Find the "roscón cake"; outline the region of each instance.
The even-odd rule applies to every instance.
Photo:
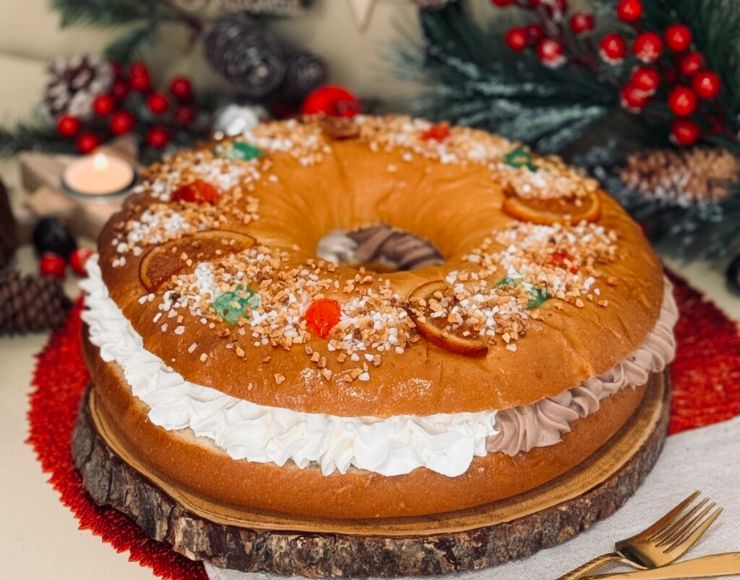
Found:
[[[421,516],[470,508],[521,494],[565,473],[596,452],[626,423],[640,403],[651,374],[661,372],[674,355],[672,328],[678,313],[660,264],[636,223],[593,181],[554,158],[536,156],[524,146],[481,131],[402,117],[357,116],[351,119],[312,118],[264,123],[246,134],[180,152],[147,170],[136,192],[104,228],[86,281],[85,348],[99,414],[131,458],[170,486],[227,509],[287,514],[324,520]],[[390,238],[386,259],[379,268],[378,250]]]

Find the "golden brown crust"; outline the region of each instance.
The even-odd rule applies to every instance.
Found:
[[[139,298],[146,293],[137,276],[140,258],[129,254],[124,266],[112,268],[114,231],[131,218],[140,215],[151,199],[144,196],[132,199],[106,226],[99,240],[103,277],[112,297],[144,339],[144,346],[190,381],[263,405],[344,416],[413,414],[418,415],[499,409],[529,404],[548,396],[554,396],[618,364],[641,344],[657,320],[663,294],[662,268],[641,231],[613,199],[599,191],[602,208],[599,224],[618,232],[619,258],[603,267],[604,275],[616,278],[616,285],[603,285],[601,298],[610,303],[606,309],[588,301],[582,308],[551,299],[538,310],[542,320],[532,321],[516,352],[507,351],[502,341],[492,346],[485,358],[473,359],[441,349],[422,339],[401,354],[386,353],[368,382],[345,383],[304,372],[314,368],[301,351],[245,345],[246,356],[239,360],[211,330],[194,322],[190,313],[184,313],[186,332],[180,336],[161,332],[153,320],[157,312],[158,300],[140,305]],[[397,292],[406,297],[415,287],[465,266],[462,257],[492,232],[514,222],[500,210],[504,195],[485,166],[445,164],[420,157],[403,161],[401,150],[369,152],[368,145],[356,139],[331,143],[332,153],[317,164],[305,168],[287,153],[270,153],[273,169],[281,178],[276,182],[263,179],[252,194],[260,200],[260,219],[247,225],[228,219],[222,227],[254,236],[261,244],[286,250],[297,243],[296,261],[312,257],[319,238],[331,229],[354,227],[384,221],[431,239],[446,257],[446,264],[412,273],[403,272],[386,275]],[[209,355],[207,362],[183,355],[194,341]],[[354,276],[354,270],[340,267],[334,276],[341,280]],[[325,351],[325,342],[316,338],[310,346]],[[278,385],[275,375],[286,377]]]
[[[170,485],[229,508],[280,513],[328,519],[367,518],[423,515],[448,512],[481,505],[523,493],[559,476],[589,457],[622,427],[640,403],[647,387],[627,388],[604,400],[598,412],[575,422],[560,444],[535,449],[512,457],[496,453],[475,459],[466,473],[458,477],[450,478],[422,468],[403,476],[388,477],[361,470],[324,476],[318,468],[300,469],[290,464],[283,467],[235,460],[187,432],[169,432],[149,422],[145,405],[133,397],[117,365],[103,362],[96,348],[85,338],[85,352],[91,371],[100,411],[116,439],[124,445],[129,454]]]

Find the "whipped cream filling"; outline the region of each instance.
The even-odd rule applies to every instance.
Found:
[[[196,436],[206,438],[234,459],[282,465],[291,460],[301,469],[317,463],[325,476],[334,472],[345,473],[352,467],[390,476],[406,474],[422,466],[451,478],[460,475],[468,469],[474,458],[492,452],[515,453],[558,442],[562,433],[569,430],[569,423],[598,409],[599,401],[622,387],[646,382],[649,372],[659,372],[672,359],[675,349],[672,333],[677,311],[668,282],[659,321],[641,346],[624,361],[606,373],[589,379],[560,395],[523,407],[508,410],[421,416],[403,415],[386,418],[368,417],[344,417],[259,405],[233,397],[215,389],[189,382],[143,346],[143,340],[108,293],[95,255],[88,262],[88,279],[81,284],[87,295],[82,319],[89,325],[91,342],[99,348],[102,360],[119,364],[134,396],[149,407],[149,420],[167,430],[190,429]]]

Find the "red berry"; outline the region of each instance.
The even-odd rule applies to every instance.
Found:
[[[666,30],[665,35],[666,43],[670,49],[676,52],[681,52],[687,49],[691,43],[693,36],[689,27],[682,24],[672,24]]]
[[[316,336],[326,339],[334,326],[339,322],[341,315],[341,306],[336,300],[330,299],[320,299],[313,302],[308,308],[305,314],[305,319],[309,329]]]
[[[671,110],[677,117],[683,117],[691,115],[697,107],[697,98],[695,93],[690,88],[683,86],[678,86],[673,89],[668,98],[668,103]]]
[[[593,29],[595,25],[595,20],[593,14],[582,12],[578,12],[573,14],[570,20],[570,26],[573,33],[577,35],[587,32]]]
[[[422,133],[421,138],[424,140],[433,140],[441,142],[447,139],[450,135],[450,131],[449,124],[444,122],[431,125],[427,130]]]
[[[609,64],[616,65],[621,63],[627,51],[627,46],[623,37],[616,33],[604,35],[601,41],[599,51],[602,59]]]
[[[697,124],[693,121],[685,119],[680,119],[675,121],[671,129],[671,134],[670,139],[676,144],[682,146],[687,146],[691,145],[697,141],[700,135],[700,130]]]
[[[128,94],[129,90],[129,86],[127,82],[121,78],[117,78],[113,83],[111,89],[111,94],[114,98],[120,102],[124,100]]]
[[[135,127],[135,120],[133,116],[130,112],[124,110],[120,110],[113,113],[109,121],[109,130],[115,135],[121,135],[130,132]]]
[[[183,102],[192,99],[193,89],[191,80],[187,77],[183,76],[173,78],[169,86],[169,91],[177,100]]]
[[[562,44],[558,41],[553,39],[545,39],[537,45],[537,54],[542,63],[549,68],[556,68],[564,64],[566,60]]]
[[[528,35],[526,29],[522,27],[513,27],[505,34],[505,42],[510,49],[516,52],[521,52],[528,46]]]
[[[88,260],[93,253],[92,250],[85,248],[77,248],[69,255],[69,262],[75,274],[81,277],[87,276],[86,268],[86,264]]]
[[[359,100],[354,94],[340,86],[334,85],[326,85],[316,89],[309,94],[303,102],[301,110],[304,115],[321,114],[332,116],[349,117],[353,117],[361,111],[361,105]]]
[[[87,132],[89,133],[84,133],[79,136],[76,141],[76,147],[79,152],[83,154],[90,153],[100,145],[100,140],[95,134]]]
[[[703,68],[705,64],[705,60],[702,54],[693,50],[681,56],[678,66],[680,71],[684,76],[689,77]]]
[[[71,115],[61,115],[57,121],[57,132],[60,136],[67,137],[73,136],[80,130],[80,121],[75,117]]]
[[[659,35],[651,32],[646,32],[638,35],[635,40],[632,47],[633,53],[639,60],[646,63],[650,63],[658,59],[663,49],[663,41]]]
[[[634,113],[639,113],[646,105],[649,99],[648,93],[640,89],[631,83],[629,83],[623,87],[620,93],[620,102],[623,108]]]
[[[526,28],[527,35],[530,43],[535,45],[541,41],[545,36],[545,31],[542,25],[536,24],[529,24]]]
[[[150,111],[156,114],[161,114],[167,111],[169,107],[169,102],[166,96],[160,93],[154,92],[147,97],[147,105]]]
[[[146,143],[150,146],[157,149],[162,149],[169,143],[170,137],[168,131],[164,128],[155,126],[148,130],[146,137]]]
[[[95,98],[92,105],[94,114],[101,117],[107,116],[115,109],[116,103],[115,99],[111,95],[105,94],[107,95],[101,95]]]
[[[641,0],[619,0],[616,8],[616,12],[619,19],[624,22],[635,22],[643,15],[643,8]]]
[[[114,78],[117,78],[121,76],[122,72],[122,68],[120,63],[115,61],[111,61],[109,64],[111,68]]]
[[[39,269],[42,276],[55,277],[53,278],[63,279],[65,275],[66,264],[64,258],[57,254],[50,252],[46,252],[40,257]]]
[[[174,114],[174,119],[177,125],[182,126],[187,126],[191,124],[195,116],[195,110],[192,106],[184,105],[176,108]]]
[[[183,201],[201,204],[209,203],[214,205],[220,197],[220,193],[217,187],[204,180],[198,179],[194,181],[181,186],[174,191],[171,196],[171,201]]]
[[[692,80],[692,85],[693,89],[698,96],[703,99],[712,99],[719,93],[722,84],[720,76],[716,72],[710,71],[700,71],[693,75]]]
[[[517,0],[491,0],[491,2],[494,6],[501,7],[506,7],[514,3]]]
[[[151,82],[148,69],[144,63],[140,62],[135,62],[131,64],[129,69],[130,85],[132,89],[142,92],[147,91],[151,88]]]
[[[656,70],[648,67],[638,67],[633,71],[630,83],[640,90],[650,95],[654,94],[660,82],[660,75]]]

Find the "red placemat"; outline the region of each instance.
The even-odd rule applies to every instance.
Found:
[[[151,568],[161,578],[207,580],[202,563],[191,561],[176,553],[167,545],[150,539],[128,518],[114,509],[97,507],[84,490],[81,479],[73,464],[70,445],[80,399],[89,380],[89,375],[82,356],[80,313],[83,304],[78,300],[63,327],[53,334],[44,350],[40,353],[34,377],[29,409],[30,435],[28,441],[33,447],[45,472],[50,474],[49,481],[60,494],[62,503],[71,509],[80,522],[80,528],[90,530],[119,551],[129,550],[131,560]],[[673,433],[725,420],[740,414],[740,338],[736,324],[677,275],[670,274],[681,315],[675,330],[678,343],[677,357],[671,368],[673,401],[669,431]]]

